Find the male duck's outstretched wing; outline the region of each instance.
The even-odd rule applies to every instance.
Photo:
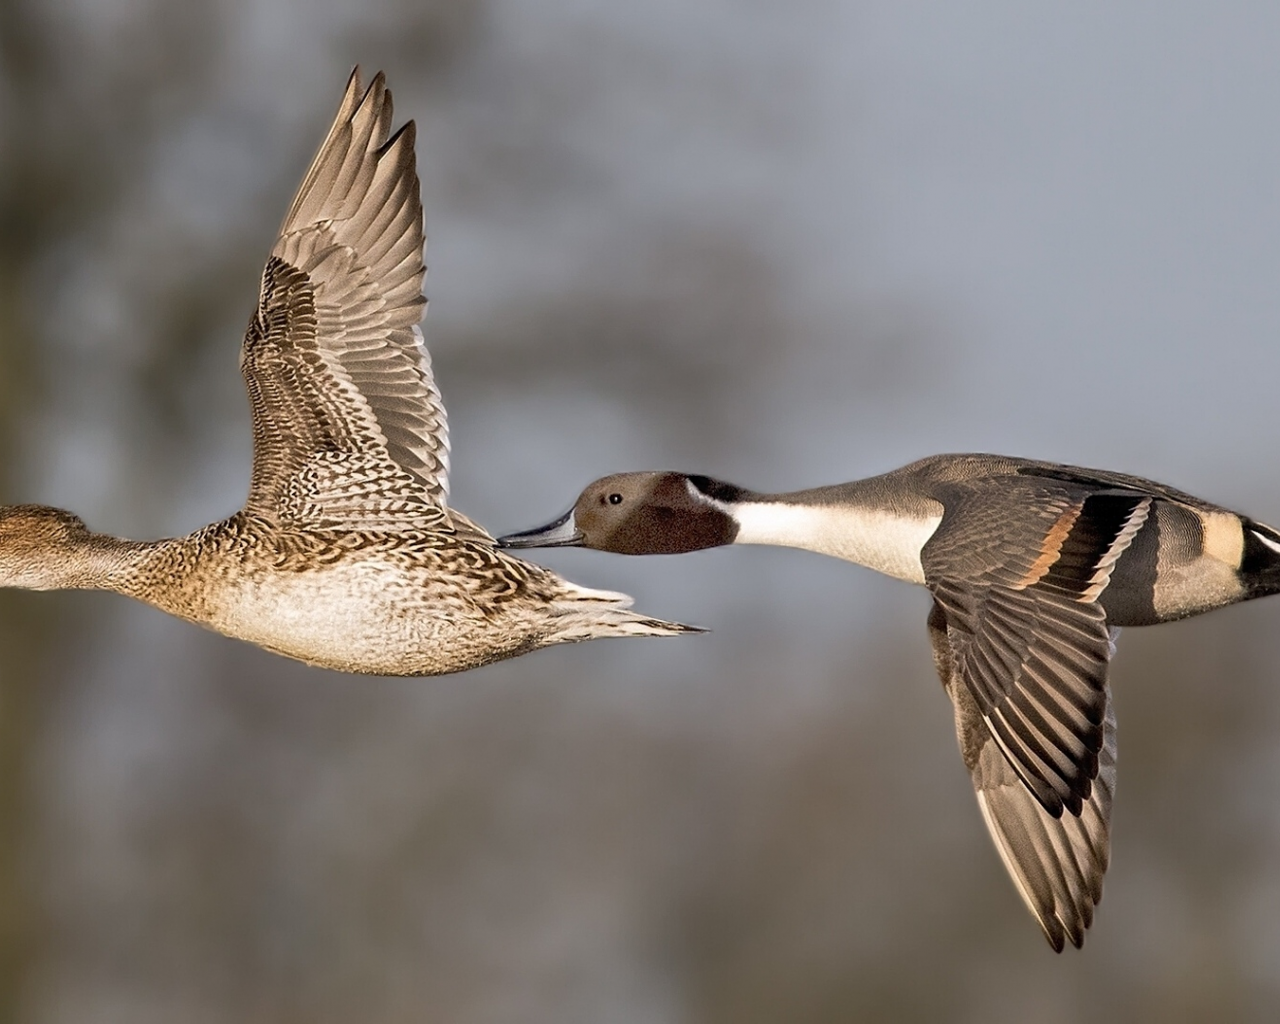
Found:
[[[1108,859],[1109,825],[1115,781],[1115,722],[1107,680],[1113,640],[1100,600],[1117,562],[1146,522],[1154,498],[1135,489],[1091,490],[1064,480],[1004,478],[958,484],[944,499],[944,519],[921,553],[925,579],[935,598],[928,625],[938,671],[955,708],[958,739],[987,827],[1017,888],[1056,951],[1068,940],[1079,947],[1100,897]],[[1000,489],[1000,501],[991,501],[990,486]]]
[[[1078,815],[1089,797],[1103,747],[1107,673],[1112,644],[1100,599],[1117,561],[1146,521],[1153,497],[1130,491],[1093,491],[1048,481],[1005,478],[959,484],[945,497],[943,522],[921,551],[925,580],[944,619],[956,676],[966,689],[991,737],[1019,779],[1051,816]],[[1000,501],[992,501],[987,488],[998,488]]]
[[[353,72],[337,116],[292,202],[263,274],[260,299],[242,346],[241,365],[251,403],[254,434],[253,478],[245,511],[302,528],[447,527],[448,445],[446,418],[418,325],[426,304],[422,294],[424,234],[411,120],[391,137],[392,97],[380,72],[362,94],[358,69]]]
[[[1104,689],[1103,743],[1098,758],[1098,770],[1079,814],[1050,815],[1020,779],[988,731],[979,708],[963,681],[957,678],[944,614],[936,604],[928,622],[936,665],[944,686],[953,701],[958,742],[987,828],[1016,887],[1055,951],[1061,951],[1068,940],[1080,947],[1102,895],[1102,887],[1109,860],[1109,834],[1116,773],[1116,737],[1115,718],[1109,691]]]

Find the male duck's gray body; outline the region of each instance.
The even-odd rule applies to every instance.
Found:
[[[260,297],[240,354],[252,411],[255,455],[249,497],[241,512],[183,538],[137,543],[91,532],[72,514],[40,506],[0,507],[0,585],[36,589],[101,588],[130,595],[184,618],[317,666],[365,674],[424,675],[458,671],[554,644],[609,636],[673,635],[690,629],[631,613],[625,595],[588,590],[497,550],[492,536],[447,505],[448,443],[445,413],[418,326],[423,310],[423,227],[411,121],[391,136],[392,102],[380,73],[365,92],[353,72],[337,117],[291,205],[264,271]]]
[[[1055,949],[1081,943],[1098,901],[1108,860],[1109,820],[1115,780],[1115,724],[1106,677],[1117,628],[1169,621],[1280,591],[1280,532],[1162,484],[1128,475],[991,455],[939,455],[866,480],[785,494],[761,494],[705,477],[673,473],[631,473],[607,477],[587,487],[570,513],[548,527],[499,539],[504,546],[580,545],[623,553],[677,553],[734,542],[799,547],[845,559],[927,587],[934,595],[928,625],[937,670],[955,707],[958,740],[987,826],[1018,889]]]

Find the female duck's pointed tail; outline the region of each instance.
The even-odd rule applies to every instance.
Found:
[[[565,592],[555,603],[560,618],[557,631],[559,642],[575,642],[600,638],[622,636],[675,636],[708,632],[704,628],[650,617],[630,610],[633,600],[629,595],[616,592],[590,589],[565,581]]]

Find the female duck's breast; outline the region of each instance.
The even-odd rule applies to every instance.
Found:
[[[298,572],[269,572],[241,579],[229,588],[212,613],[209,625],[219,631],[316,666],[367,674],[418,675],[452,671],[482,663],[482,654],[468,639],[487,628],[483,615],[461,592],[408,576],[400,565],[382,560],[351,560]],[[505,647],[489,632],[483,646],[490,654]]]

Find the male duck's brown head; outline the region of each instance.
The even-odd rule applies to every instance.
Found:
[[[740,488],[707,477],[671,472],[634,472],[607,476],[588,485],[570,511],[546,527],[500,537],[498,543],[505,548],[577,546],[631,555],[683,553],[733,543],[739,528],[732,514],[732,504],[749,494]]]

